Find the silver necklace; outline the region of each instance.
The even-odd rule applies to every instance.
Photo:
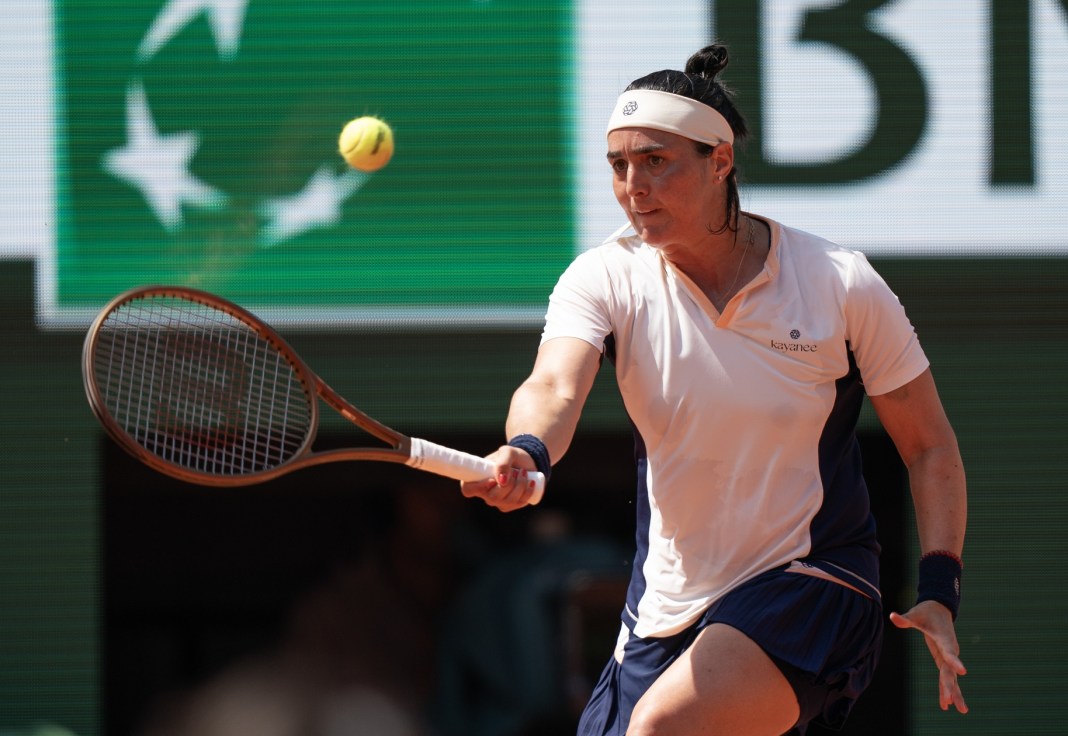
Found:
[[[735,274],[729,288],[723,292],[723,297],[725,298],[730,296],[737,282],[745,260],[753,241],[754,229],[751,217],[746,217],[748,228],[748,232],[746,244]]]

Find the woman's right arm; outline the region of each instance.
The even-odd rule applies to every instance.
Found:
[[[521,434],[534,435],[544,443],[553,464],[563,457],[572,441],[582,409],[592,387],[600,364],[601,354],[592,344],[577,338],[559,337],[547,341],[541,345],[531,374],[517,389],[513,395],[506,424],[506,436],[511,438]],[[463,483],[461,487],[464,496],[482,498],[487,504],[504,511],[510,511],[526,506],[531,493],[524,483],[515,483],[513,468],[532,470],[536,467],[529,453],[505,444],[487,458],[496,465],[496,478],[487,480]]]

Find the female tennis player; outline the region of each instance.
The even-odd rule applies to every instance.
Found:
[[[525,505],[529,491],[512,480],[511,467],[548,470],[567,450],[602,357],[614,361],[617,381],[637,438],[637,549],[618,642],[581,719],[579,734],[727,734],[731,736],[803,734],[812,721],[838,727],[869,683],[879,654],[884,624],[878,577],[879,550],[854,429],[865,393],[908,468],[921,544],[917,604],[905,614],[890,614],[893,624],[922,631],[939,671],[939,705],[968,711],[957,680],[964,673],[955,633],[966,511],[965,478],[956,440],[940,401],[927,360],[899,301],[862,255],[740,208],[733,147],[747,135],[746,123],[717,76],[727,64],[727,49],[715,44],[691,56],[684,71],[661,71],[639,78],[620,96],[607,128],[607,156],[614,192],[629,222],[600,246],[578,256],[554,288],[533,372],[514,393],[506,424],[509,443],[489,456],[500,473],[496,480],[464,483],[463,491],[507,512]]]

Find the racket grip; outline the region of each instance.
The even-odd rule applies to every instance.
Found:
[[[470,481],[481,480],[493,477],[496,466],[486,459],[417,438],[410,438],[410,455],[405,464],[413,468],[462,481]],[[531,485],[533,491],[528,505],[538,504],[544,495],[545,481],[544,475],[537,471],[522,471],[521,479]]]

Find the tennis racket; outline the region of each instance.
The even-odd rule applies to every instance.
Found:
[[[243,308],[206,292],[182,287],[149,286],[130,290],[114,298],[93,321],[84,343],[82,365],[84,383],[89,403],[108,434],[125,450],[155,470],[182,480],[209,486],[236,486],[260,483],[299,469],[328,462],[368,460],[398,463],[465,482],[494,476],[494,465],[485,459],[405,435],[373,419],[340,396],[308,368],[298,355],[274,330]],[[319,399],[386,446],[312,451],[319,421]],[[544,475],[531,471],[521,479],[532,489],[531,504],[539,503],[544,491]]]

